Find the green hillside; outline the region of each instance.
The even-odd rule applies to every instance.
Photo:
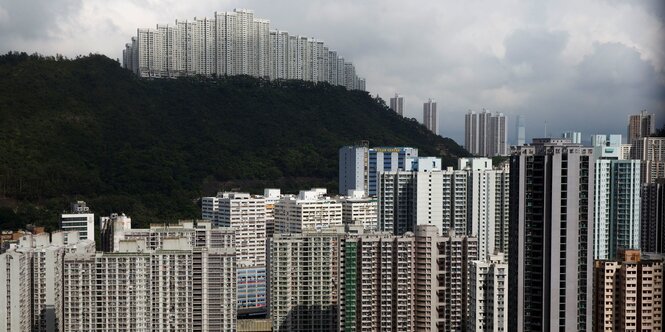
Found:
[[[13,227],[29,222],[54,226],[59,214],[71,200],[84,198],[96,213],[125,212],[140,224],[200,216],[196,201],[199,196],[215,193],[218,189],[258,191],[267,186],[277,186],[288,192],[312,186],[324,186],[336,192],[338,148],[362,140],[368,140],[370,145],[413,146],[420,149],[420,155],[440,155],[446,164],[453,164],[456,156],[466,156],[467,152],[450,139],[433,135],[415,121],[401,118],[367,93],[329,85],[297,81],[269,81],[242,76],[211,79],[198,77],[194,78],[151,80],[139,79],[106,56],[94,55],[70,60],[11,53],[0,57],[0,228]]]

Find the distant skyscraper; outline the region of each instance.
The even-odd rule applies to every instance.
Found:
[[[487,157],[498,156],[504,156],[508,155],[508,146],[507,134],[508,130],[506,116],[502,113],[497,113],[494,115],[484,109],[480,114],[470,111],[465,115],[465,148],[474,155]]]
[[[470,110],[465,116],[465,139],[464,144],[467,151],[475,155],[478,151],[478,141],[479,137],[478,132],[478,114]]]
[[[590,331],[592,327],[592,245],[594,163],[593,149],[580,146],[564,139],[535,139],[531,145],[514,147],[510,163],[510,198],[509,289],[509,331]]]
[[[89,208],[84,201],[79,201],[71,205],[70,213],[63,213],[61,217],[61,229],[65,231],[78,231],[80,238],[85,240],[87,239],[94,240],[95,236],[94,229],[94,214],[90,212]]]
[[[298,79],[314,82],[325,82],[353,89],[365,90],[366,86],[365,80],[357,76],[354,65],[340,57],[337,52],[331,50],[321,41],[303,36],[291,35],[284,31],[271,30],[270,21],[253,17],[255,12],[245,9],[236,9],[231,12],[215,12],[212,18],[198,17],[191,21],[176,21],[174,25],[157,25],[156,29],[138,29],[137,34],[123,49],[123,66],[142,77],[173,77],[195,75],[250,75],[256,77],[275,79]]]
[[[524,145],[526,143],[525,124],[525,119],[524,115],[519,115],[517,118],[517,137],[516,142],[518,146]]]
[[[629,116],[628,133],[628,141],[627,143],[631,144],[634,140],[650,136],[655,133],[655,126],[656,122],[655,118],[655,114],[649,114],[646,110],[642,110],[639,114],[631,115]]]
[[[580,141],[582,140],[581,136],[581,132],[571,131],[567,131],[562,134],[562,138],[570,139],[574,144],[579,144],[583,143]]]
[[[393,111],[402,116],[403,116],[403,104],[404,100],[402,96],[396,93],[394,97],[390,98],[390,107]]]
[[[642,177],[641,182],[646,183],[652,183],[661,178],[665,178],[665,137],[645,137],[633,140],[631,151],[632,159],[638,159],[642,161]]]
[[[434,133],[438,135],[438,121],[437,114],[436,101],[431,99],[427,99],[429,100],[423,104],[423,123],[427,129]]]

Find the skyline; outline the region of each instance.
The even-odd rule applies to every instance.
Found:
[[[551,137],[570,130],[582,132],[584,141],[596,133],[625,135],[629,115],[644,109],[656,115],[658,129],[665,123],[665,116],[660,116],[665,108],[665,42],[663,4],[657,1],[626,3],[598,0],[581,4],[570,1],[559,2],[555,5],[517,1],[504,1],[490,6],[480,3],[428,2],[422,1],[408,7],[396,1],[356,3],[352,2],[292,1],[276,4],[259,1],[201,1],[191,4],[168,1],[117,1],[112,4],[97,0],[21,1],[0,0],[0,28],[7,32],[0,36],[0,53],[12,50],[73,57],[79,54],[100,53],[121,60],[121,46],[141,27],[153,28],[158,24],[171,23],[175,19],[209,16],[211,12],[247,8],[284,30],[320,39],[343,53],[367,79],[367,90],[387,101],[397,92],[405,97],[404,114],[422,122],[420,105],[430,97],[438,101],[440,133],[463,144],[463,116],[469,109],[478,111],[482,108],[508,115],[509,141],[515,141],[515,116],[525,114],[527,139],[543,135],[545,120]]]

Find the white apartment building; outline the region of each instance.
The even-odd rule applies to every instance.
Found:
[[[442,225],[441,230],[442,234],[448,234],[449,230],[453,230],[456,235],[463,235],[467,234],[467,213],[468,207],[467,205],[468,193],[467,189],[468,185],[468,175],[466,171],[454,170],[451,166],[442,171]]]
[[[274,211],[275,215],[275,233],[279,232],[284,233],[300,233],[307,229],[318,230],[324,229],[336,225],[342,225],[342,204],[326,196],[326,189],[317,188],[319,189],[306,190],[302,191],[296,196],[291,195],[285,196],[276,203]]]
[[[234,330],[236,325],[236,266],[233,229],[213,229],[208,222],[195,226],[187,221],[179,225],[189,230],[188,237],[174,237],[155,228],[150,232],[161,240],[156,248],[150,248],[148,243],[152,240],[148,237],[121,240],[115,252],[109,253],[76,251],[64,255],[64,324],[67,330],[113,331],[211,331]]]
[[[480,259],[484,260],[496,251],[500,251],[507,254],[508,246],[509,171],[508,167],[498,168],[493,168],[491,158],[460,158],[458,162],[460,171],[467,173],[467,234],[476,237],[478,241],[478,252]]]
[[[32,322],[31,319],[31,301],[32,297],[31,272],[31,258],[29,254],[14,251],[10,251],[0,255],[0,308],[4,309],[0,311],[0,330],[15,332],[23,332],[31,331]]]
[[[0,273],[0,302],[6,310],[0,315],[0,323],[10,331],[30,331],[63,331],[63,256],[68,252],[89,252],[94,250],[94,242],[90,240],[79,241],[79,234],[75,231],[68,232],[42,233],[37,235],[27,234],[20,239],[17,246],[0,255],[0,261],[2,269]],[[21,299],[17,296],[26,296]]]
[[[332,331],[338,329],[337,306],[339,299],[339,266],[340,243],[344,234],[342,230],[330,228],[317,232],[311,232],[307,230],[301,234],[287,234],[275,233],[270,242],[269,276],[270,280],[270,314],[272,321],[273,331]]]
[[[342,221],[344,225],[355,225],[362,226],[364,230],[368,231],[373,230],[379,230],[378,217],[378,200],[375,198],[371,198],[366,196],[364,191],[356,190],[349,190],[348,195],[340,197],[338,200],[342,205]]]
[[[434,170],[432,171],[422,171],[414,172],[415,179],[414,186],[415,193],[414,195],[415,225],[434,225],[440,230],[444,228],[443,221],[443,172],[440,170]]]
[[[472,261],[469,267],[469,324],[466,331],[492,331],[497,332],[504,331],[508,331],[507,310],[508,294],[508,264],[505,257],[501,252],[491,256],[486,260]]]
[[[213,225],[221,227],[232,227],[235,231],[236,247],[238,264],[242,266],[264,266],[266,258],[265,254],[266,236],[266,202],[265,198],[258,196],[253,196],[247,193],[227,192],[218,194],[218,210],[214,212],[213,221]]]
[[[82,240],[94,240],[95,229],[94,224],[94,214],[90,212],[89,208],[84,201],[79,201],[71,205],[70,213],[63,213],[61,216],[61,221],[60,226],[63,231],[78,231],[79,235]]]
[[[169,77],[191,75],[250,75],[256,77],[267,77],[273,79],[300,79],[313,82],[327,82],[331,84],[344,86],[350,89],[365,89],[365,80],[357,76],[353,64],[346,62],[320,40],[296,35],[289,35],[287,31],[271,30],[269,20],[255,18],[253,10],[237,9],[231,12],[215,12],[213,18],[199,17],[192,20],[176,21],[174,26],[168,25],[157,25],[157,29],[137,29],[137,36],[132,38],[132,42],[126,44],[123,53],[123,66],[142,77]]]
[[[274,211],[275,205],[282,197],[280,189],[270,188],[265,188],[263,198],[265,199],[266,219],[266,238],[270,238],[274,234],[275,228],[275,218]]]

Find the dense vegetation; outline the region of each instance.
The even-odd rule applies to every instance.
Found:
[[[453,165],[455,157],[468,155],[466,151],[450,139],[433,135],[414,120],[404,119],[391,112],[381,100],[361,91],[348,91],[341,87],[298,81],[270,81],[248,77],[192,78],[154,80],[139,79],[106,56],[92,55],[71,60],[15,53],[0,56],[0,228],[14,228],[28,222],[55,226],[59,214],[71,200],[84,199],[96,213],[125,212],[140,224],[200,216],[196,200],[219,189],[257,191],[266,186],[275,186],[291,191],[312,186],[324,186],[336,192],[338,147],[367,139],[372,146],[386,145],[419,147],[421,155],[440,155],[446,164]]]

